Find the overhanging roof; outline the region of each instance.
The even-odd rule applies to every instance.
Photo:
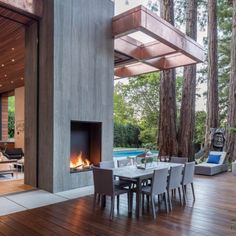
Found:
[[[142,6],[140,6],[116,16],[113,19],[113,35],[115,39],[115,76],[120,78],[125,77],[129,77],[160,70],[164,70],[198,63],[204,61],[204,50],[202,46],[161,18],[149,10]]]

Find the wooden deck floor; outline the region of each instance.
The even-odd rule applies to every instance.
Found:
[[[138,236],[145,235],[159,235],[170,236],[185,235],[187,236],[194,235],[198,236],[203,235],[221,235],[223,236],[236,235],[236,220],[234,224],[236,217],[236,177],[230,173],[226,173],[213,177],[196,177],[195,186],[197,201],[192,205],[190,191],[188,201],[186,206],[181,208],[177,202],[172,213],[166,214],[163,206],[160,211],[156,220],[152,219],[151,213],[146,211],[143,217],[136,219],[133,213],[133,218],[127,218],[126,198],[122,199],[120,213],[115,212],[115,216],[113,221],[109,221],[109,203],[106,208],[103,212],[98,207],[94,213],[92,210],[92,196],[82,198],[27,211],[5,216],[0,218],[0,235],[20,235],[61,235],[65,236],[74,235],[132,235]]]
[[[24,180],[22,179],[18,180],[14,180],[4,181],[0,181],[0,196],[3,195],[15,193],[20,192],[26,191],[34,189],[33,187],[24,184]]]

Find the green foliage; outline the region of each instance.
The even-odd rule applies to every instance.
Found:
[[[199,144],[203,144],[204,142],[205,133],[206,125],[206,112],[204,111],[198,111],[196,112],[195,121],[195,130],[194,143]]]
[[[8,114],[8,137],[10,138],[14,138],[15,128],[15,113],[11,111],[9,111]]]
[[[146,149],[156,149],[157,137],[157,128],[153,127],[150,128],[146,127],[148,128],[143,128],[140,133],[139,138],[140,142],[142,143],[142,147]]]
[[[132,123],[134,122],[133,115],[134,112],[132,108],[125,99],[123,95],[120,93],[122,84],[117,84],[119,85],[115,86],[114,95],[114,119],[115,123],[120,123],[125,124],[130,122]]]
[[[231,133],[236,134],[236,128],[232,127],[230,127],[229,130]]]
[[[15,97],[14,96],[10,96],[9,98],[8,96],[8,111],[11,112],[15,113]]]
[[[15,98],[16,97],[12,96],[8,98],[8,137],[10,138],[14,138],[15,130]]]
[[[139,147],[139,139],[138,139],[140,131],[138,126],[137,125],[127,124],[120,124],[115,122],[114,125],[114,147]]]
[[[228,0],[218,0],[218,32],[219,30],[218,37],[218,67],[219,69],[218,73],[219,85],[219,102],[220,120],[221,126],[225,126],[226,121],[226,117],[228,106],[229,83],[230,75],[230,65],[231,49],[230,44],[231,46],[232,26],[232,8]]]
[[[130,147],[134,145],[138,146],[142,145],[144,147],[148,146],[156,149],[157,135],[157,129],[159,109],[159,91],[160,77],[159,73],[152,73],[147,75],[143,75],[136,78],[130,78],[127,83],[119,83],[119,82],[115,85],[114,106],[114,119],[115,123],[114,138],[114,144],[116,147],[121,146],[126,147]],[[127,139],[127,137],[132,133],[129,130],[127,135],[127,130],[130,124],[138,128],[138,130],[133,137],[136,137],[137,133],[138,133],[138,137],[135,142]],[[132,130],[134,128],[129,128]]]

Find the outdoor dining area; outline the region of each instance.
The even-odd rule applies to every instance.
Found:
[[[139,218],[144,212],[145,204],[149,209],[149,204],[151,203],[152,214],[154,219],[156,219],[156,205],[164,202],[166,213],[168,213],[175,210],[172,203],[173,199],[177,200],[181,206],[184,206],[188,197],[187,190],[191,185],[192,196],[192,200],[195,201],[194,184],[194,176],[195,162],[188,162],[188,158],[178,157],[171,157],[169,162],[163,162],[161,158],[149,156],[139,157],[131,159],[132,158],[117,160],[117,164],[113,161],[101,161],[99,167],[93,167],[94,189],[94,210],[98,204],[103,209],[106,205],[106,200],[110,199],[110,219],[113,219],[115,207],[115,199],[117,204],[117,211],[119,211],[120,195],[127,194],[127,203],[128,215],[131,216],[134,207],[136,217]]]

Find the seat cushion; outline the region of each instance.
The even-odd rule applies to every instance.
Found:
[[[225,172],[229,169],[228,168],[226,164],[221,164],[205,163],[206,162],[199,164],[195,166],[195,174],[206,175],[215,175],[220,173]]]
[[[0,164],[0,172],[3,171],[8,171],[13,169],[12,165],[7,163],[5,164],[1,163],[3,164]]]

